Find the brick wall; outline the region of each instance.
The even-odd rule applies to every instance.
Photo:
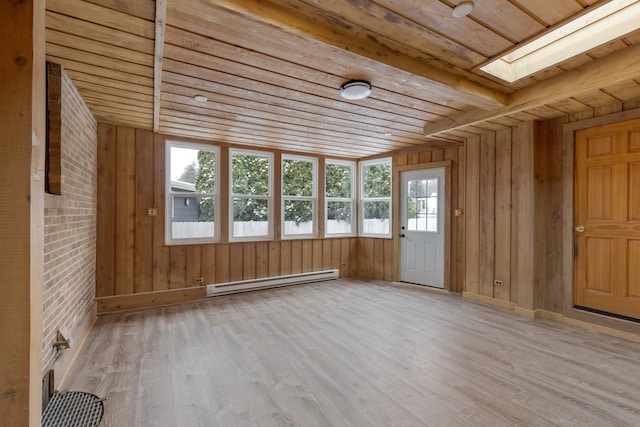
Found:
[[[59,76],[61,84],[49,86],[49,99],[60,99],[60,146],[61,195],[47,194],[45,200],[45,248],[43,316],[43,375],[50,369],[54,369],[57,384],[66,369],[86,332],[95,318],[96,215],[97,211],[96,195],[97,187],[97,124],[66,72],[54,64],[48,68],[49,76],[55,78]],[[58,353],[53,348],[57,332],[62,326],[71,334],[71,349]]]

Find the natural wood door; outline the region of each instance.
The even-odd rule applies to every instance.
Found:
[[[575,305],[633,317],[640,318],[640,119],[621,123],[583,130],[576,133],[575,230],[576,251],[575,278]]]

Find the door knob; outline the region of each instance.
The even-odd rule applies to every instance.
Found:
[[[405,234],[400,234],[399,236],[402,238],[406,237],[405,236]]]
[[[585,227],[583,226],[577,226],[575,229],[575,231],[581,233],[585,231]]]

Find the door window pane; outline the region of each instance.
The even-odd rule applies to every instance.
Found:
[[[407,180],[407,229],[410,231],[438,232],[438,177],[424,180]]]

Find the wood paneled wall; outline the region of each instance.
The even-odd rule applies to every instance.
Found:
[[[393,168],[408,166],[423,166],[427,168],[432,164],[450,161],[451,165],[451,179],[449,191],[449,200],[451,216],[448,220],[450,224],[449,266],[449,277],[445,279],[452,291],[461,292],[465,270],[465,226],[464,217],[458,217],[454,216],[455,209],[464,209],[465,150],[463,145],[448,145],[446,147],[430,144],[393,153]],[[362,277],[390,281],[395,281],[399,279],[399,248],[397,220],[393,220],[392,239],[358,238],[357,246],[358,250],[357,275]],[[394,218],[398,218],[400,197],[397,184],[394,188],[393,201],[394,208],[393,213]]]
[[[515,126],[468,138],[465,144],[466,173],[464,186],[458,189],[465,196],[465,276],[463,294],[468,297],[514,309],[524,315],[537,316],[540,309],[550,314],[564,314],[573,307],[572,287],[573,179],[573,145],[572,134],[566,135],[566,126],[597,125],[619,121],[640,107],[640,100],[635,100],[541,121],[527,121]],[[502,280],[503,286],[494,285],[494,280]]]
[[[543,180],[541,175],[536,176],[536,169],[541,161],[536,155],[541,152],[535,149],[534,140],[536,125],[532,122],[525,122],[518,126],[487,133],[479,137],[468,138],[466,145],[467,150],[466,163],[467,167],[466,182],[466,279],[463,292],[502,301],[518,303],[531,310],[537,304],[538,295],[532,292],[534,281],[539,279],[540,269],[540,258],[536,256],[534,242],[538,237],[534,229],[536,221],[540,219],[544,206],[535,202],[536,178]],[[502,285],[495,284],[497,279]]]
[[[195,279],[202,277],[204,284],[217,283],[338,268],[342,278],[358,273],[355,266],[357,250],[356,238],[313,239],[169,246],[164,245],[165,137],[148,131],[100,123],[98,130],[98,213],[97,264],[97,297],[104,297],[170,290],[201,286]],[[157,216],[147,216],[147,208],[157,208]]]
[[[573,182],[571,167],[573,145],[566,142],[563,132],[566,125],[598,117],[604,122],[616,120],[616,112],[638,108],[640,101],[542,121],[527,121],[468,138],[464,145],[441,145],[433,143],[392,153],[394,167],[419,166],[446,161],[450,162],[449,217],[450,230],[448,287],[467,297],[500,305],[533,317],[539,309],[552,313],[561,313],[571,306],[571,243],[567,236],[571,231],[573,213],[571,197]],[[99,156],[98,297],[197,287],[194,277],[203,277],[206,284],[339,267],[342,277],[353,276],[390,281],[398,280],[399,247],[397,221],[393,222],[392,239],[355,238],[233,243],[210,245],[164,246],[164,137],[143,131],[108,125],[99,125]],[[158,217],[146,217],[146,207],[158,207]],[[398,215],[399,195],[397,190],[393,195],[394,215]],[[462,216],[455,216],[455,209],[462,209]]]

